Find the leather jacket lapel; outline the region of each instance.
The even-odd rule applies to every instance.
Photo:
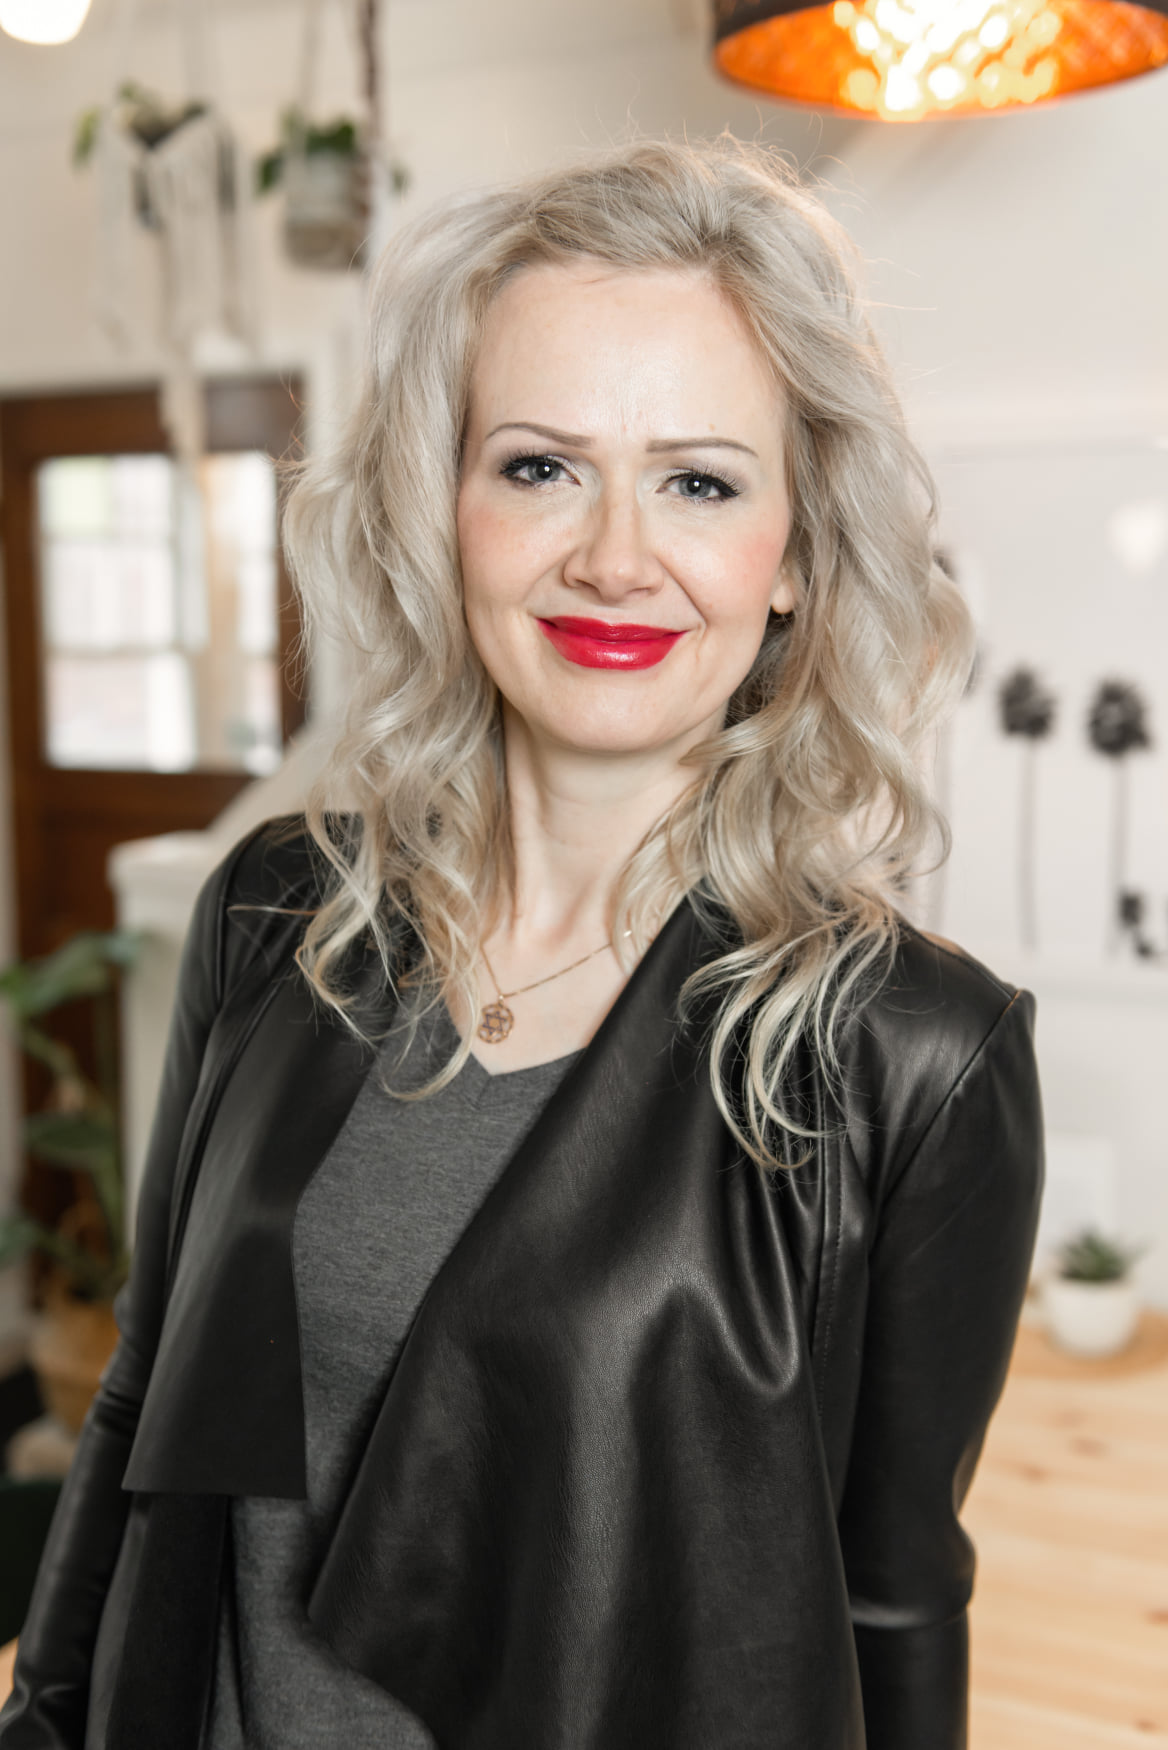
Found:
[[[299,971],[291,971],[261,996],[262,1010],[220,1091],[200,1154],[192,1163],[193,1191],[159,1345],[124,1481],[128,1489],[305,1497],[304,1427],[299,1342],[292,1258],[292,1229],[298,1200],[345,1120],[373,1058],[347,1026],[316,1005]],[[389,1013],[379,962],[370,961],[358,997],[366,1026]]]

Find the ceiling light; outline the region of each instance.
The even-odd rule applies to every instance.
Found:
[[[715,0],[715,65],[731,80],[785,99],[885,120],[909,121],[935,115],[985,113],[1022,106],[1151,71],[1168,63],[1168,0],[1149,0],[1140,6],[1127,0],[840,0],[808,7],[781,0]]]
[[[0,29],[18,40],[38,44],[59,44],[69,41],[78,34],[90,8],[91,0],[0,0]]]

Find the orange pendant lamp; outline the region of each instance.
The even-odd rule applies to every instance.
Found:
[[[980,114],[1020,107],[1154,70],[1168,63],[1168,0],[945,0],[828,0],[827,4],[800,6],[797,0],[715,0],[715,65],[728,79],[777,97],[874,119],[907,122],[941,114]]]

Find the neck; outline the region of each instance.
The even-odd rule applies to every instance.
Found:
[[[587,937],[600,943],[613,927],[612,907],[615,890],[630,858],[651,828],[696,781],[696,768],[681,765],[676,753],[608,758],[536,742],[522,722],[504,709],[504,740],[513,864],[512,891],[499,910],[497,933],[567,943]]]

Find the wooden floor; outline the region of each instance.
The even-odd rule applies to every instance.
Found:
[[[1011,1370],[963,1518],[980,1554],[972,1618],[973,1674],[971,1750],[1168,1750],[1168,1316],[1144,1313],[1138,1338],[1126,1354],[1107,1362],[1075,1362],[1053,1351],[1041,1331],[1023,1326]]]
[[[1021,1330],[1011,1372],[963,1518],[980,1552],[973,1615],[973,1682],[971,1750],[1168,1750],[1168,1316],[1145,1313],[1138,1338],[1128,1354],[1109,1362],[1074,1362],[1055,1354],[1037,1329]],[[10,1687],[10,1648],[0,1651],[0,1698]]]

